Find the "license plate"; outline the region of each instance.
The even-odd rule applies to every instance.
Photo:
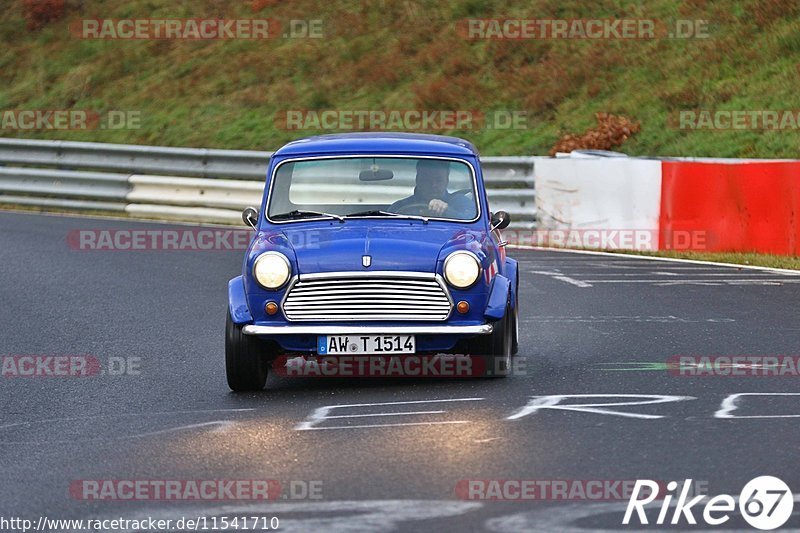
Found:
[[[318,336],[318,355],[369,354],[415,354],[415,335],[332,335],[330,336]]]

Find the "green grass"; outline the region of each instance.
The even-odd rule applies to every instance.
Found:
[[[577,0],[368,2],[307,0],[275,3],[255,13],[251,2],[225,2],[221,0],[68,0],[67,16],[33,32],[25,29],[23,1],[13,0],[0,15],[0,109],[90,109],[102,112],[113,109],[140,112],[142,121],[139,129],[83,131],[0,131],[2,136],[243,149],[273,149],[294,138],[331,131],[286,131],[275,119],[289,109],[424,109],[515,110],[527,112],[527,128],[515,130],[434,131],[468,137],[487,155],[545,154],[563,133],[581,133],[593,125],[595,112],[619,113],[642,123],[642,131],[618,149],[636,155],[747,157],[797,157],[799,131],[686,131],[670,126],[670,117],[683,109],[800,109],[798,11],[795,0],[721,0],[713,2],[653,0],[645,5],[619,0],[581,1]],[[323,39],[274,39],[266,41],[89,41],[73,38],[66,25],[78,18],[225,18],[323,19]],[[599,18],[708,19],[711,38],[679,40],[611,40],[467,41],[456,33],[456,22],[466,17],[534,18]]]

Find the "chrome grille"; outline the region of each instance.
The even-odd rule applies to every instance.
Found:
[[[449,316],[452,304],[446,289],[440,278],[432,274],[397,272],[374,272],[367,274],[337,273],[300,276],[291,286],[283,303],[283,309],[288,321],[376,321],[384,320],[443,321]]]

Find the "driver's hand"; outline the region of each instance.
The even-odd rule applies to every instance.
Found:
[[[438,199],[434,199],[429,202],[428,207],[429,212],[436,215],[440,215],[444,213],[448,208],[448,203]]]

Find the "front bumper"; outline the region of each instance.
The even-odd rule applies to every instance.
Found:
[[[493,324],[481,324],[479,325],[435,325],[397,326],[382,326],[306,325],[269,326],[261,325],[245,325],[242,330],[243,334],[252,335],[303,335],[388,334],[443,335],[487,335],[493,332]]]
[[[251,314],[241,276],[231,280],[229,284],[229,310],[233,323],[241,326],[244,334],[274,341],[286,352],[314,353],[317,349],[319,336],[332,335],[417,335],[416,348],[418,353],[448,352],[456,348],[458,343],[479,336],[488,335],[493,332],[493,323],[502,318],[508,299],[509,283],[502,275],[495,275],[490,295],[479,293],[459,294],[456,300],[465,299],[470,305],[470,313],[461,317],[451,317],[446,321],[436,323],[416,321],[367,322],[362,320],[349,323],[342,321],[331,322],[317,321],[310,323],[299,321],[287,321],[281,316],[267,317],[260,308],[264,303],[258,299],[254,305],[255,313]]]

